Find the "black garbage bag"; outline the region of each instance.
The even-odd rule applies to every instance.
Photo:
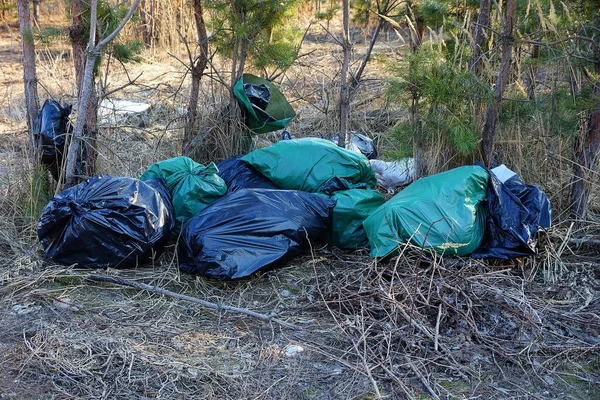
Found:
[[[68,127],[70,127],[68,118],[72,109],[71,105],[62,106],[57,102],[53,100],[47,99],[44,103],[37,118],[34,128],[34,138],[41,158],[41,162],[48,170],[56,181],[58,181],[60,169],[65,151],[66,140]]]
[[[483,242],[479,248],[472,253],[473,258],[487,258],[510,259],[525,256],[529,256],[536,253],[537,234],[540,229],[548,229],[551,224],[551,205],[547,196],[539,187],[525,184],[516,174],[502,182],[492,169],[490,175],[487,196],[487,204],[490,212],[486,222]]]
[[[280,266],[286,261],[309,249],[309,241],[326,239],[335,202],[323,196],[297,191],[254,189],[244,189],[224,196],[213,203],[185,224],[178,248],[181,271],[219,280],[234,280],[248,277],[258,271],[266,271]]]
[[[175,222],[174,213],[168,191],[163,182],[157,179],[144,182],[133,178],[101,176],[91,178],[56,195],[45,208],[37,226],[37,233],[47,258],[63,264],[76,264],[82,267],[98,268],[111,267],[119,268],[132,267],[158,256],[161,252],[168,239]]]
[[[270,91],[268,87],[264,84],[256,85],[254,84],[244,83],[243,86],[245,92],[248,99],[252,105],[257,107],[261,110],[264,111],[269,103],[270,99]]]
[[[282,131],[281,139],[279,140],[292,140],[293,138],[290,132],[286,129]]]
[[[219,175],[225,182],[227,186],[227,193],[231,193],[241,189],[252,188],[275,189],[279,188],[258,171],[248,164],[239,159],[242,157],[238,155],[222,161],[217,164]]]

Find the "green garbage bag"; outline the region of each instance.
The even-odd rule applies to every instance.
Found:
[[[354,249],[368,246],[368,242],[366,233],[363,227],[363,221],[384,203],[385,199],[380,193],[375,190],[352,189],[336,192],[330,197],[338,202],[333,210],[332,219],[332,229],[331,233],[330,244],[337,247],[342,248]]]
[[[464,166],[418,180],[403,190],[370,215],[363,223],[370,244],[372,257],[384,257],[390,255],[397,249],[397,244],[409,241],[418,246],[433,249],[441,254],[464,256],[470,254],[479,247],[483,237],[487,213],[485,201],[488,181],[488,173],[484,168],[477,166]]]
[[[250,74],[244,74],[240,80],[234,85],[233,92],[240,105],[244,111],[246,116],[246,124],[251,131],[258,134],[271,132],[277,130],[284,129],[296,115],[293,109],[282,94],[272,82],[255,76]]]
[[[352,152],[338,146],[326,139],[310,138],[283,140],[265,148],[254,150],[241,159],[251,165],[269,179],[281,189],[296,190],[311,192],[319,192],[322,185],[333,179],[344,179],[352,188],[357,186],[375,187],[376,183],[376,178],[368,160],[364,155]]]
[[[141,176],[140,180],[144,181],[156,178],[162,178],[171,194],[176,218],[176,225],[171,237],[175,237],[179,234],[182,224],[199,213],[203,209],[219,197],[225,194],[227,190],[226,184],[218,174],[218,169],[213,162],[206,166],[198,163],[187,157],[180,156],[152,164]]]

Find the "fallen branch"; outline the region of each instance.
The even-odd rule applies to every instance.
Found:
[[[123,286],[131,287],[147,291],[152,293],[156,293],[198,304],[210,309],[218,311],[229,311],[244,314],[270,323],[274,322],[285,327],[296,329],[301,328],[292,324],[273,317],[269,315],[256,312],[246,309],[227,305],[223,305],[211,302],[194,297],[185,295],[155,286],[111,276],[99,275],[88,275],[85,279],[89,281],[98,282],[105,282]]]
[[[599,239],[597,235],[592,237],[574,238],[570,238],[569,237],[568,242],[579,246],[595,246],[600,245],[600,237]]]

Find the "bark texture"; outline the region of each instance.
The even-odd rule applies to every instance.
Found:
[[[590,114],[587,119],[586,125],[579,137],[574,141],[574,153],[575,157],[574,170],[574,175],[571,188],[571,216],[576,220],[578,225],[586,218],[590,191],[590,185],[599,182],[595,172],[600,154],[600,83],[590,83],[594,85],[593,92],[596,99],[596,108]],[[595,72],[600,75],[600,44],[595,44]]]
[[[78,87],[78,114],[76,123],[69,146],[67,157],[65,186],[70,187],[77,183],[79,179],[92,174],[95,165],[94,144],[97,113],[97,97],[94,82],[94,65],[105,46],[115,38],[132,16],[140,0],[135,0],[124,18],[116,29],[96,44],[97,10],[98,0],[92,0],[90,14],[90,25],[89,38],[85,53],[80,50],[85,30],[83,23],[83,2],[79,0],[72,0],[72,24],[70,33],[72,37]]]
[[[33,139],[33,133],[39,109],[39,99],[37,89],[37,83],[35,45],[33,39],[30,15],[28,0],[17,0],[17,7],[21,37],[23,56],[22,62],[23,64],[23,76],[25,99],[27,114],[27,124],[32,150],[35,156],[34,160],[38,160],[37,151],[37,147]]]
[[[481,0],[473,35],[472,57],[470,63],[470,70],[478,76],[480,76],[483,69],[482,57],[484,52],[483,48],[484,42],[487,37],[487,33],[486,29],[489,27],[490,19],[491,0]]]
[[[480,151],[484,162],[486,166],[491,167],[493,156],[493,148],[496,126],[502,102],[502,96],[505,88],[508,82],[512,60],[512,52],[514,40],[514,30],[516,15],[516,6],[517,0],[508,0],[506,4],[506,9],[504,15],[504,20],[502,38],[502,51],[500,67],[495,86],[493,100],[486,112],[482,134],[482,139]]]
[[[193,6],[194,8],[194,17],[196,26],[197,40],[200,49],[200,53],[197,58],[195,64],[191,66],[191,75],[192,79],[190,93],[190,97],[187,110],[187,117],[186,124],[184,128],[184,136],[182,148],[182,154],[188,154],[191,146],[192,141],[195,136],[197,117],[198,101],[200,82],[207,66],[208,56],[208,40],[205,22],[203,18],[203,11],[202,0],[194,0]]]
[[[349,67],[351,51],[351,46],[349,34],[349,0],[342,0],[343,22],[343,36],[342,40],[343,50],[343,60],[340,78],[341,83],[339,108],[340,110],[340,122],[339,145],[344,148],[347,140],[349,117],[349,89],[347,76]]]

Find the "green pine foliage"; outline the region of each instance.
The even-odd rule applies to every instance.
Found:
[[[245,48],[249,60],[255,68],[263,70],[270,67],[281,69],[286,69],[295,61],[303,32],[293,22],[293,16],[300,0],[236,0],[232,2],[228,0],[208,0],[205,4],[205,8],[208,15],[207,24],[209,31],[213,32],[211,43],[216,49],[219,54],[231,59],[235,51],[240,51],[236,46],[242,44]]]
[[[98,27],[98,31],[101,38],[107,36],[117,28],[126,15],[130,5],[125,2],[116,6],[108,1],[99,1],[97,9]],[[138,40],[122,40],[120,34],[110,45],[108,50],[114,58],[122,62],[140,62],[139,56],[143,48],[142,42]],[[86,39],[88,37],[89,27],[89,18],[85,20]],[[101,58],[98,56],[95,73],[97,73]],[[137,22],[135,13],[132,18],[132,22]],[[90,11],[88,7],[85,11],[88,16]]]
[[[314,17],[318,20],[322,20],[326,21],[329,26],[329,23],[334,17],[341,8],[339,4],[335,1],[330,1],[327,8],[323,11],[317,12]]]
[[[477,147],[479,134],[476,110],[480,109],[483,104],[490,99],[489,89],[479,83],[475,76],[456,67],[444,57],[444,52],[439,50],[437,46],[423,45],[417,52],[409,57],[406,64],[392,66],[395,77],[387,81],[386,100],[408,108],[413,98],[419,99],[422,134],[431,137],[442,137],[460,155],[470,155]],[[403,150],[400,152],[406,155],[413,145],[413,138],[411,124],[401,120],[394,128],[392,132]]]
[[[111,51],[113,57],[122,62],[140,62],[141,60],[140,54],[144,48],[144,43],[139,40],[134,40],[125,42],[121,41],[118,41],[112,44]]]
[[[375,1],[371,0],[355,0],[350,2],[350,7],[354,10],[351,19],[353,24],[367,26],[372,18],[377,18],[377,10],[373,8]]]

